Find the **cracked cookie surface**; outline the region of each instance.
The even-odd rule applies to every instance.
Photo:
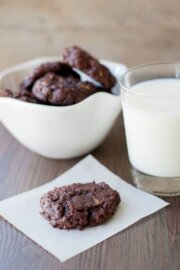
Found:
[[[108,185],[103,182],[96,184],[95,182],[85,183],[87,184],[76,183],[69,185],[57,188],[57,187],[42,196],[40,203],[42,210],[42,216],[49,221],[50,224],[54,227],[62,229],[71,229],[76,228],[81,229],[86,226],[95,226],[103,223],[114,215],[118,206],[120,202],[120,197],[118,192],[114,190]]]
[[[36,81],[32,89],[32,93],[34,97],[38,99],[40,101],[48,104],[57,105],[71,105],[79,102],[83,100],[89,96],[97,92],[99,90],[92,83],[79,81],[73,77],[69,76],[65,78],[57,75],[53,73],[47,73],[45,76]]]
[[[87,52],[77,46],[72,46],[74,47],[67,48],[64,50],[63,55],[63,59],[64,63],[69,64],[71,67],[76,68],[87,74],[90,77],[101,84],[106,90],[110,91],[110,90],[116,83],[116,78],[113,76],[108,68],[102,64],[95,58]]]

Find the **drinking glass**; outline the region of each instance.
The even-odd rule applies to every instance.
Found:
[[[124,122],[129,159],[132,166],[132,175],[135,185],[139,188],[152,193],[163,196],[171,196],[180,195],[180,63],[154,63],[133,68],[127,71],[120,79],[122,102]],[[143,90],[142,83],[151,84],[150,91],[145,89]],[[141,90],[138,90],[138,85],[141,86]],[[160,80],[163,84],[159,85]]]

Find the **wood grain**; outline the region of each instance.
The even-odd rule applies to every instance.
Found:
[[[119,0],[103,1],[97,0],[87,1],[79,0],[53,1],[37,0],[26,1],[20,0],[0,0],[0,70],[31,58],[46,55],[59,55],[64,47],[73,44],[78,44],[89,50],[100,58],[104,58],[123,62],[129,66],[155,61],[179,60],[180,37],[179,33],[180,17],[179,1],[155,0],[148,1],[140,0],[117,1]],[[133,270],[180,270],[180,197],[165,199],[171,203],[169,207],[143,220],[100,244],[62,264],[55,258],[2,219],[0,217],[0,270],[47,270],[51,269],[56,270]],[[50,160],[39,156],[22,147],[0,124],[0,200],[38,186],[47,182],[68,169],[77,162],[79,158],[66,161]],[[129,182],[132,183],[127,153],[122,116],[120,116],[107,139],[93,154],[96,158],[114,172]]]

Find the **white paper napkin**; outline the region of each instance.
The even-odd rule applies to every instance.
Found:
[[[58,258],[59,260],[64,261],[99,243],[111,236],[121,231],[144,217],[149,215],[168,205],[166,202],[154,196],[139,190],[122,180],[116,175],[111,172],[105,167],[98,162],[95,158],[89,155],[72,168],[65,173],[49,183],[37,188],[5,200],[0,202],[0,214],[18,229],[38,244]],[[70,184],[76,182],[80,182],[85,183],[94,180],[98,182],[104,181],[119,192],[122,200],[114,217],[104,224],[96,227],[87,228],[81,231],[77,230],[69,230],[69,231],[52,228],[50,224],[38,213],[41,211],[39,202],[42,195],[55,187]]]

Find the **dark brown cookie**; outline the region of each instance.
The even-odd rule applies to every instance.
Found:
[[[45,103],[56,105],[69,105],[74,104],[81,101],[97,91],[97,89],[92,83],[86,82],[82,82],[78,80],[71,76],[66,77],[62,77],[57,75],[53,73],[48,73],[43,77],[36,81],[32,89],[32,93],[34,97],[35,97],[40,101],[44,102]]]
[[[47,219],[52,226],[62,229],[71,229],[76,228],[81,229],[85,226],[89,225],[94,226],[101,224],[112,217],[116,211],[117,207],[120,202],[120,198],[119,193],[111,188],[106,184],[104,182],[97,184],[94,182],[90,182],[92,183],[82,184],[78,183],[70,185],[57,188],[43,195],[40,201],[40,204],[43,212],[41,213],[44,218]]]
[[[24,95],[21,95],[15,99],[18,99],[25,102],[34,103],[39,103],[38,100],[32,97]]]
[[[14,98],[19,99],[19,100],[31,103],[39,103],[39,101],[33,96],[31,92],[25,89],[22,89],[18,94],[17,92],[15,96],[14,94]]]
[[[64,63],[58,62],[48,62],[50,63],[46,63],[42,64],[33,70],[31,74],[26,77],[23,81],[20,86],[20,91],[22,91],[25,89],[31,90],[32,87],[36,80],[37,80],[42,77],[46,74],[51,72],[64,77],[71,76],[75,79],[80,79],[80,76],[68,65]]]
[[[14,95],[12,91],[8,89],[0,89],[0,97],[13,97]]]
[[[27,102],[34,103],[38,103],[38,100],[36,98],[32,97],[32,95],[29,91],[25,90],[20,94],[21,93],[13,93],[11,90],[7,89],[1,89],[0,92],[0,97],[9,97],[21,100]]]
[[[116,83],[116,79],[111,73],[108,68],[101,64],[100,63],[97,59],[92,56],[87,52],[76,46],[74,46],[64,50],[63,57],[63,61],[71,66],[71,67],[76,68],[87,74],[89,76],[98,82],[105,88],[109,91]]]

